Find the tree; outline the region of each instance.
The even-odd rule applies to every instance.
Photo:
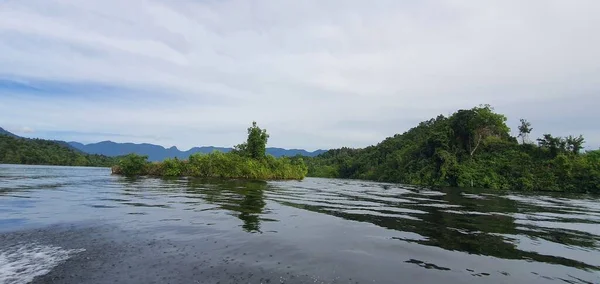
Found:
[[[537,139],[539,147],[549,149],[550,152],[552,157],[555,157],[558,153],[560,151],[564,152],[566,147],[566,143],[564,139],[560,137],[554,137],[550,134],[544,134],[542,138]]]
[[[237,153],[244,156],[248,156],[254,159],[260,159],[266,157],[266,146],[269,136],[266,131],[266,129],[262,129],[258,127],[256,122],[253,122],[252,127],[248,127],[248,137],[246,142],[235,146],[233,152]]]
[[[529,135],[533,129],[532,127],[531,129],[531,123],[524,119],[520,119],[521,124],[518,128],[519,132],[518,138],[519,136],[522,140],[522,144],[524,144],[527,142],[529,142],[529,138],[528,137]]]
[[[570,135],[565,140],[567,149],[575,154],[579,154],[582,149],[583,149],[584,139],[582,135],[579,135],[579,137],[574,137]]]
[[[494,113],[492,108],[488,105],[486,105],[467,110],[459,110],[450,118],[451,122],[451,128],[455,135],[458,142],[462,148],[468,152],[471,157],[472,157],[480,145],[482,141],[491,136],[508,137],[509,128],[505,123],[507,119],[504,115]]]

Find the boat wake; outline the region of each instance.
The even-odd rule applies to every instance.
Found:
[[[7,248],[0,248],[0,283],[13,284],[30,283],[35,277],[47,274],[55,267],[75,254],[85,251],[85,249],[66,249],[59,247],[31,243],[28,244],[12,246]]]

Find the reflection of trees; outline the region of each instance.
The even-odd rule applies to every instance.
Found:
[[[117,176],[117,182],[123,186],[123,192],[120,194],[127,195],[135,195],[135,193],[141,190],[144,190],[143,184],[145,180],[145,179],[138,177],[119,176],[118,178]]]
[[[266,204],[264,200],[263,191],[264,190],[260,188],[256,189],[243,189],[243,198],[239,205],[239,210],[240,214],[238,216],[244,223],[243,227],[246,231],[251,232],[260,232],[260,215],[262,212],[262,210]]]
[[[190,179],[188,183],[187,191],[194,193],[209,203],[218,205],[222,208],[233,212],[237,217],[243,221],[242,228],[248,232],[260,232],[260,227],[261,215],[266,204],[264,197],[264,191],[267,187],[267,183],[263,181],[225,180],[214,180]]]
[[[292,199],[278,200],[281,204],[311,211],[337,216],[345,219],[371,223],[381,227],[402,232],[412,232],[424,237],[423,239],[403,238],[401,232],[396,239],[432,246],[436,246],[448,250],[491,256],[508,259],[525,259],[580,268],[599,269],[585,263],[572,259],[526,251],[519,249],[514,241],[506,238],[512,235],[520,235],[532,238],[538,238],[567,245],[594,248],[597,237],[583,232],[576,233],[568,230],[551,229],[545,230],[527,230],[527,225],[515,223],[514,213],[551,212],[558,209],[541,208],[534,205],[528,205],[507,198],[489,195],[484,199],[467,198],[461,193],[469,189],[449,189],[442,189],[445,194],[438,196],[426,196],[417,192],[402,194],[402,198],[417,201],[416,203],[398,203],[392,200],[385,201],[369,195],[345,195],[341,190],[338,196],[349,198],[354,202],[376,203],[383,206],[367,208],[374,213],[346,211],[342,208],[327,206],[335,201],[312,202],[308,204],[295,203]],[[160,181],[160,191],[180,191],[183,187],[190,197],[202,199],[201,203],[215,204],[238,218],[242,221],[242,229],[248,232],[261,232],[261,222],[266,221],[263,217],[266,204],[264,191],[269,189],[267,182],[236,180],[176,179]],[[144,181],[152,183],[157,180],[145,179],[121,179],[126,186],[125,191],[147,190],[148,186]],[[422,213],[401,213],[392,209],[407,209],[425,211]],[[494,214],[462,214],[453,210],[483,213],[494,212]],[[448,207],[444,205],[457,205],[458,207]],[[430,206],[437,204],[441,207]]]
[[[516,245],[501,235],[517,235],[521,234],[544,238],[552,238],[555,232],[524,232],[518,228],[514,218],[509,213],[516,213],[523,209],[524,205],[503,197],[489,196],[485,199],[473,199],[462,196],[459,189],[444,189],[445,195],[441,196],[428,196],[430,200],[446,201],[442,202],[425,202],[421,201],[417,204],[404,203],[399,205],[365,197],[351,197],[356,201],[377,202],[387,206],[419,210],[427,212],[426,214],[407,214],[420,220],[390,216],[399,213],[373,208],[376,214],[349,213],[325,206],[298,204],[287,201],[282,203],[289,206],[336,216],[350,220],[372,223],[378,226],[399,231],[417,233],[425,238],[420,240],[396,238],[402,240],[432,246],[436,246],[449,250],[491,256],[508,259],[531,259],[536,261],[563,265],[581,268],[597,268],[579,261],[556,256],[539,254],[538,253],[519,250]],[[457,212],[447,212],[452,210],[479,212],[496,212],[508,214],[471,215],[463,214]],[[577,236],[563,234],[560,242],[567,244],[573,243],[582,244],[576,240]],[[448,204],[461,206],[456,208],[432,207],[425,205],[436,204]],[[420,194],[407,194],[402,198],[424,198]]]

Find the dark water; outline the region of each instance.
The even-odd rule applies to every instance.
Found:
[[[580,195],[530,195],[449,189],[439,191],[372,182],[309,178],[301,182],[259,182],[182,179],[166,180],[149,178],[133,179],[111,176],[110,169],[0,165],[0,283],[173,283],[600,283],[600,197]]]

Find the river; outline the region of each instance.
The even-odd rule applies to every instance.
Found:
[[[0,165],[0,283],[339,283],[600,283],[600,197],[587,195],[505,192],[450,188],[437,190],[369,181],[308,178],[302,181],[278,181],[274,182],[222,180],[131,178],[110,175],[110,169],[99,168]]]

